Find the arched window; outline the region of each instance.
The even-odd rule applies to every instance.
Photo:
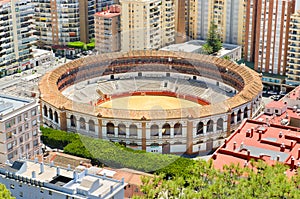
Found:
[[[70,116],[71,126],[72,127],[76,127],[76,117],[72,115]]]
[[[207,123],[207,132],[213,132],[213,126],[214,122],[211,120],[210,119]]]
[[[182,135],[182,124],[178,123],[177,122],[174,126],[174,135]]]
[[[162,127],[162,135],[165,136],[170,136],[170,125],[167,123],[165,123]]]
[[[197,135],[199,135],[205,133],[203,131],[204,123],[203,122],[199,122],[197,126]]]
[[[118,134],[121,135],[126,135],[126,126],[124,124],[120,123],[118,126]]]
[[[154,124],[150,127],[150,132],[151,136],[158,136],[159,134],[159,129],[158,125]]]
[[[110,122],[109,123],[108,122],[106,126],[107,128],[107,134],[114,134],[114,124]]]
[[[89,120],[89,131],[95,132],[95,122],[93,120]]]
[[[129,127],[129,132],[130,136],[137,136],[137,126],[135,124],[131,124]]]
[[[54,115],[54,120],[57,124],[58,122],[58,114],[55,110]]]
[[[245,107],[244,112],[244,119],[249,117],[248,114],[248,107]]]
[[[237,122],[240,122],[241,121],[241,117],[242,113],[240,109],[237,114]]]
[[[85,119],[81,117],[79,121],[80,123],[80,129],[84,129],[85,131],[86,127],[86,124]]]
[[[48,111],[46,105],[44,105],[44,116],[47,117],[48,117]]]
[[[233,111],[231,114],[231,124],[234,124],[234,117],[235,115]]]
[[[221,118],[220,117],[217,121],[217,130],[223,130],[223,126],[224,120]]]
[[[53,112],[51,108],[49,108],[49,117],[52,121],[53,119]]]

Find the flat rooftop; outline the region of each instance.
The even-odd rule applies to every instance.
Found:
[[[53,164],[46,164],[38,162],[36,158],[36,161],[24,160],[15,161],[12,165],[8,165],[4,164],[0,165],[0,174],[5,175],[7,171],[10,172],[9,177],[13,179],[23,180],[28,182],[28,179],[33,179],[29,181],[34,184],[36,180],[43,187],[61,192],[67,193],[73,196],[82,195],[83,191],[85,193],[87,198],[93,197],[106,198],[111,198],[115,194],[121,190],[126,186],[124,179],[120,180],[111,179],[107,177],[90,174],[89,169],[86,169],[80,172],[80,171],[58,167]]]
[[[0,115],[5,115],[15,110],[23,107],[33,102],[33,100],[23,99],[22,98],[5,95],[0,94]]]

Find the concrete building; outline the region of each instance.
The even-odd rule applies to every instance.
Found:
[[[30,157],[34,155],[39,153],[40,147],[40,137],[39,122],[38,105],[36,101],[32,100],[28,100],[17,97],[13,97],[4,95],[0,95],[0,141],[1,139],[0,146],[0,161],[4,162],[8,160],[13,161],[21,157]]]
[[[154,49],[158,49],[164,46],[169,45],[175,42],[175,14],[173,0],[139,0],[141,1],[133,0],[121,0],[122,13],[121,18],[121,51],[138,50]]]
[[[289,35],[289,39],[287,63],[287,71],[288,69],[286,83],[288,85],[295,86],[300,85],[300,11],[299,9],[296,13],[291,16],[291,22]]]
[[[183,52],[197,53],[202,54],[202,46],[207,42],[203,40],[191,40],[184,43],[176,44],[169,45],[162,48],[160,50],[168,51]],[[216,57],[222,58],[227,57],[232,61],[237,61],[241,59],[242,53],[242,47],[237,45],[231,44],[227,44],[223,43],[223,48],[217,53]]]
[[[223,42],[226,43],[242,45],[244,44],[244,37],[245,17],[244,17],[246,10],[246,1],[236,0],[221,0],[217,1],[213,0],[189,0],[189,11],[190,9],[189,18],[189,36],[193,39],[206,39],[209,28],[212,23],[216,24],[218,28],[218,32],[221,37]]]
[[[244,59],[248,61],[254,62],[254,69],[257,71],[281,75],[285,75],[287,62],[288,49],[289,29],[291,17],[295,10],[295,0],[251,0],[247,2],[245,38],[246,38],[245,42]]]
[[[35,7],[35,34],[38,38],[38,45],[51,48],[52,45],[67,45],[68,42],[81,41],[85,43],[88,43],[90,39],[94,37],[94,15],[96,11],[96,2],[92,0],[85,1],[83,0],[56,0],[52,1],[48,0],[33,0]]]
[[[120,39],[120,18],[121,10],[120,6],[116,5],[109,6],[109,10],[96,13],[95,16],[95,49],[100,53],[116,52],[120,51],[121,46]]]
[[[20,69],[25,69],[30,68],[30,63],[28,62],[32,57],[32,45],[35,41],[35,38],[31,36],[33,32],[32,25],[33,7],[30,0],[0,0],[0,77],[17,72],[19,68]]]
[[[106,8],[114,3],[118,3],[118,0],[96,0],[96,12],[100,12],[105,10]]]
[[[124,198],[124,188],[126,184],[123,179],[119,181],[119,180],[112,179],[105,176],[98,176],[91,173],[90,169],[86,169],[81,172],[76,170],[72,171],[70,167],[66,169],[55,166],[53,161],[48,165],[38,161],[37,158],[33,161],[28,160],[24,161],[16,161],[11,165],[8,164],[4,165],[0,165],[0,183],[4,184],[17,199],[22,198],[27,198],[38,199],[42,198],[47,199],[64,199],[68,198],[81,199],[120,199]]]

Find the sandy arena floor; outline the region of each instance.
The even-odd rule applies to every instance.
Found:
[[[161,110],[176,109],[192,107],[199,107],[202,105],[186,100],[172,97],[160,96],[131,96],[129,97],[124,97],[111,100],[100,105],[99,104],[100,107],[109,108],[119,109],[138,110]]]

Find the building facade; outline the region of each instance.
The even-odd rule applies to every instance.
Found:
[[[17,199],[24,198],[40,199],[38,198],[51,199],[53,198],[58,199],[87,199],[85,198],[94,199],[124,199],[124,187],[128,184],[121,180],[116,180],[103,176],[95,175],[89,168],[82,171],[78,170],[73,170],[70,168],[61,168],[55,165],[53,161],[49,164],[45,164],[42,162],[38,162],[37,158],[33,161],[28,160],[22,161],[18,160],[11,164],[0,164],[0,183],[4,184]]]
[[[32,25],[32,19],[34,11],[30,0],[1,0],[0,3],[0,77],[11,74],[16,72],[20,69],[27,69],[30,67],[30,63],[28,62],[32,57],[32,44],[35,43],[35,38],[31,36],[33,32]]]
[[[283,75],[285,75],[287,62],[288,48],[289,31],[291,16],[295,10],[295,0],[251,0],[247,2],[246,24],[244,60],[255,62],[254,69],[261,72]]]
[[[100,53],[116,52],[120,51],[121,44],[120,43],[120,20],[121,10],[120,6],[116,5],[111,5],[107,11],[105,11],[99,12],[95,14],[95,49]]]
[[[190,10],[189,17],[189,36],[193,39],[206,39],[211,23],[213,23],[218,26],[218,31],[224,43],[243,45],[244,41],[243,39],[244,37],[245,17],[244,17],[246,10],[246,1],[236,0],[221,0],[217,1],[213,0],[190,0],[189,5]]]
[[[4,95],[0,95],[0,130],[1,134],[0,137],[1,141],[0,148],[1,151],[0,156],[0,162],[12,161],[16,160],[21,157],[26,157],[28,158],[40,152],[40,136],[39,123],[38,104],[33,100],[20,99],[19,97],[13,97]]]
[[[35,34],[38,38],[38,44],[43,47],[47,46],[51,47],[53,45],[67,45],[68,42],[81,41],[85,43],[88,43],[90,39],[94,37],[94,15],[96,11],[96,2],[91,0],[86,1],[82,0],[56,0],[52,1],[48,0],[33,0],[35,7]]]
[[[164,46],[171,44],[175,42],[175,16],[174,5],[173,0],[143,0],[139,1],[135,0],[121,0],[122,13],[121,18],[121,50],[124,51],[135,50],[158,49]]]
[[[299,9],[296,13],[291,16],[291,22],[289,34],[289,39],[287,63],[287,71],[288,69],[287,75],[286,84],[293,86],[297,86],[300,85],[300,11]]]

